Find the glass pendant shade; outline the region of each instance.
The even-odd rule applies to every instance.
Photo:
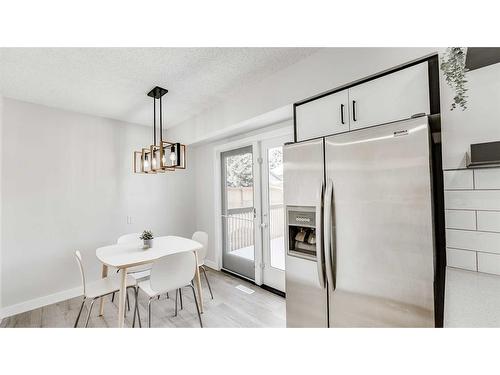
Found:
[[[162,142],[165,155],[165,161],[168,167],[175,169],[185,169],[185,156],[186,146],[182,144],[178,143],[174,143],[166,141]]]
[[[175,150],[175,146],[171,146],[171,151],[169,159],[170,159],[173,165],[175,165],[177,160],[177,156]]]
[[[158,146],[159,154],[160,168],[164,171],[173,171],[176,169],[172,168],[170,161],[169,163],[169,149],[165,146],[165,142],[163,141],[160,148]]]
[[[142,155],[141,159],[142,163],[142,173],[156,173],[156,171],[152,169],[152,164],[153,166],[152,160],[152,156],[151,149],[149,148],[143,148],[142,151]]]
[[[143,170],[143,164],[142,151],[134,151],[134,163],[133,167],[134,173],[141,174],[139,173],[144,173]]]
[[[155,172],[165,172],[165,170],[162,165],[161,158],[161,154],[160,147],[158,146],[152,145],[150,146],[151,160],[151,170]]]

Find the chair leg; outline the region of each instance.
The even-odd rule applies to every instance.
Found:
[[[202,266],[200,267],[203,272],[204,275],[208,286],[211,297],[211,299],[214,299],[210,284],[209,282],[205,268]]]
[[[167,291],[166,296],[166,298],[169,299],[169,293]]]
[[[153,299],[150,298],[148,302],[148,328],[151,328],[151,303]]]
[[[111,300],[112,304],[114,302],[115,294],[115,292],[113,292]]]
[[[137,303],[137,317],[138,315],[139,328],[142,328],[142,323],[140,315],[139,305]],[[138,297],[138,293],[137,291],[137,295]]]
[[[134,288],[135,298],[135,306],[134,311],[133,322],[132,327],[135,328],[136,314],[138,319],[139,325],[139,327],[142,328],[142,326],[139,309],[138,302],[138,291],[139,293],[138,287],[136,287]]]
[[[98,298],[93,298],[91,302],[87,316],[85,327],[86,329],[88,326],[88,325],[91,314],[92,309],[94,304],[97,299]]]
[[[180,287],[179,289],[180,305],[180,310],[184,309],[183,308],[183,303],[182,294],[182,290]]]
[[[178,289],[176,289],[175,304],[175,312],[174,317],[178,316],[177,315],[177,307],[178,293]]]
[[[126,299],[127,307],[127,311],[130,311],[130,304],[128,292],[128,289],[126,289]],[[126,317],[126,312],[125,315]]]
[[[200,326],[202,329],[203,327],[203,326],[200,312],[198,303],[197,298],[194,287],[193,285],[188,285],[190,286],[192,290],[195,303],[198,315]]]
[[[78,323],[83,309],[84,305],[86,301],[86,300],[85,296],[83,300],[78,314],[74,325],[74,328],[77,328]]]

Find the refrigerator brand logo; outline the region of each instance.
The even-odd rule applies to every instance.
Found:
[[[398,131],[394,132],[394,137],[402,136],[404,135],[408,135],[408,130],[400,130],[402,131]]]

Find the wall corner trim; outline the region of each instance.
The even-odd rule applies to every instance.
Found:
[[[214,270],[219,271],[220,271],[220,269],[217,265],[217,263],[211,260],[205,259],[204,263],[205,265],[206,266]]]

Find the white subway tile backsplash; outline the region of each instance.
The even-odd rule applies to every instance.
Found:
[[[446,242],[448,247],[463,249],[496,253],[500,253],[500,233],[498,233],[460,230],[448,229],[446,231]]]
[[[447,266],[458,268],[470,270],[477,271],[476,256],[476,252],[474,251],[463,250],[459,249],[447,248]]]
[[[474,171],[475,189],[500,189],[500,168],[488,168],[484,169],[477,169]]]
[[[481,272],[493,274],[500,275],[500,255],[494,254],[485,253],[477,252],[477,267],[479,272]]]
[[[445,216],[446,228],[455,229],[461,229],[476,230],[476,216],[475,211],[450,210],[445,210]]]
[[[494,210],[500,210],[500,190],[477,190],[475,191],[445,191],[445,208],[449,209]]]
[[[486,169],[464,170],[450,170],[444,171],[446,240],[447,250],[447,262],[450,267],[460,268],[475,271],[500,275],[500,168],[490,168]]]
[[[448,171],[444,171],[444,190],[469,189],[473,189],[473,170],[450,170]]]
[[[477,211],[477,229],[481,231],[489,231],[500,232],[500,212],[494,211]]]

